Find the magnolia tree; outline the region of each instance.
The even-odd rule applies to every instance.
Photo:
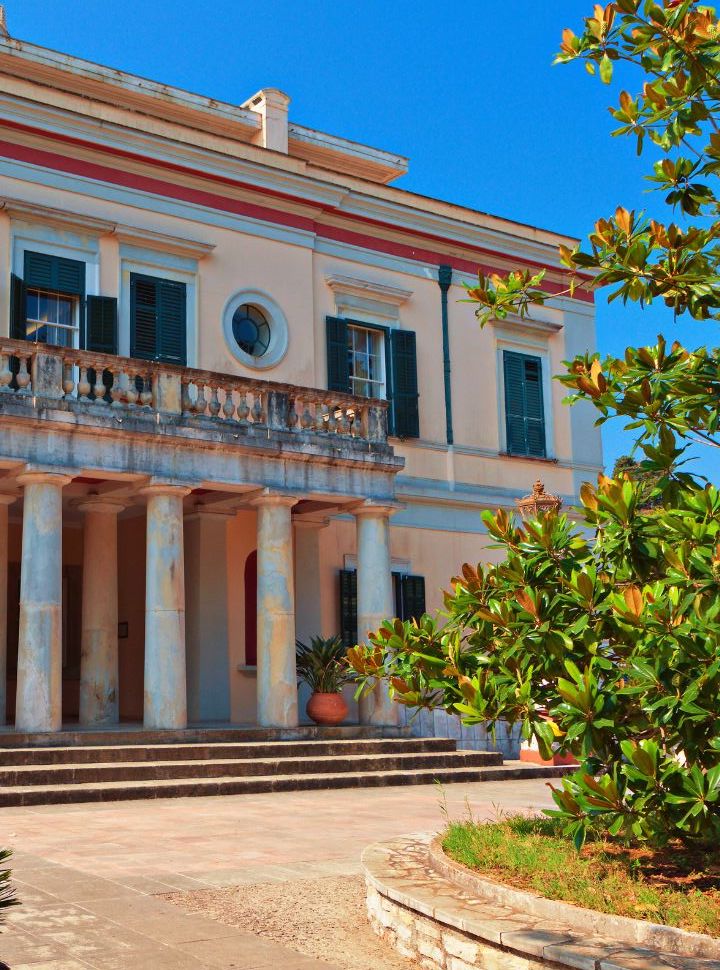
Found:
[[[586,355],[569,362],[559,379],[570,391],[569,404],[587,400],[598,410],[598,423],[618,417],[635,433],[643,475],[620,472],[581,489],[580,525],[556,513],[522,524],[503,511],[483,515],[489,534],[505,554],[499,565],[465,565],[445,596],[445,613],[412,622],[388,621],[349,657],[368,687],[378,678],[387,679],[395,700],[412,708],[443,708],[470,723],[506,721],[521,724],[524,738],[534,738],[546,757],[555,749],[578,757],[580,768],[553,791],[555,811],[580,846],[590,826],[604,826],[611,835],[656,842],[700,840],[717,847],[720,829],[720,492],[692,471],[687,448],[720,446],[720,356],[702,347],[693,351],[659,337],[655,346],[628,349],[622,359]],[[588,71],[610,84],[616,62],[629,62],[643,78],[639,91],[619,93],[616,135],[631,136],[640,154],[649,147],[657,158],[648,177],[671,211],[665,220],[622,208],[597,222],[586,247],[559,250],[571,293],[578,287],[610,288],[609,298],[646,304],[662,300],[675,318],[717,319],[720,312],[720,204],[716,196],[720,157],[720,25],[712,8],[689,0],[619,0],[596,8],[579,35],[565,29],[558,62],[584,61]],[[532,314],[532,306],[553,298],[543,290],[543,274],[513,273],[506,277],[481,275],[468,293],[480,321]]]

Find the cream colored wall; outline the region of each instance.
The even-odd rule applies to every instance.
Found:
[[[465,295],[457,278],[448,295],[455,447],[449,457],[446,442],[440,292],[434,273],[428,278],[394,269],[368,266],[363,261],[314,253],[311,248],[202,223],[201,211],[197,221],[122,205],[116,202],[7,179],[6,194],[44,205],[128,224],[135,228],[198,240],[216,247],[197,264],[197,355],[189,346],[189,358],[201,368],[323,388],[326,384],[325,316],[337,313],[335,295],[326,282],[327,275],[346,275],[411,291],[409,299],[399,308],[399,326],[416,332],[420,397],[420,441],[396,443],[397,451],[406,458],[406,477],[526,490],[538,473],[566,496],[577,490],[570,463],[581,450],[586,462],[600,460],[599,435],[587,420],[562,405],[563,388],[555,382],[552,387],[552,440],[548,442],[550,453],[560,461],[560,467],[517,459],[486,461],[500,450],[503,433],[501,391],[498,364],[499,346],[509,338],[518,349],[546,354],[551,372],[558,373],[568,352],[594,345],[594,323],[586,308],[547,311],[561,330],[533,331],[511,324],[480,329],[470,305],[458,302]],[[284,359],[270,369],[258,371],[244,366],[231,354],[224,337],[222,321],[225,304],[238,290],[253,289],[265,292],[280,306],[288,321],[289,345]],[[115,239],[99,239],[99,279],[103,293],[119,294],[120,251]],[[162,272],[161,262],[174,260],[165,254],[154,271]]]

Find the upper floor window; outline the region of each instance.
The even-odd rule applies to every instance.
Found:
[[[24,339],[66,347],[80,347],[84,308],[85,280],[85,262],[28,250],[24,252],[23,278],[12,276],[11,322],[11,336],[17,339]]]
[[[538,357],[512,351],[504,350],[503,355],[507,452],[512,455],[522,455],[536,457],[547,457],[543,387],[542,360]]]
[[[34,289],[27,289],[27,304],[26,335],[28,340],[37,341],[63,347],[77,347],[79,342],[78,300],[62,294],[52,293]]]
[[[11,278],[10,335],[15,339],[24,339],[66,347],[80,348],[110,354],[117,354],[117,301],[111,297],[86,294],[86,264],[82,261],[26,250],[23,257],[23,277],[13,274]]]
[[[232,327],[233,335],[238,345],[243,352],[252,357],[257,358],[264,356],[270,344],[271,334],[270,325],[266,316],[260,308],[249,304],[242,304],[235,311],[232,317]]]
[[[187,300],[185,283],[132,272],[130,279],[130,357],[153,360],[186,366],[186,320]]]
[[[387,328],[338,317],[328,317],[326,321],[327,335],[328,389],[365,397],[385,398],[389,401],[388,420],[389,434],[404,438],[419,437],[418,387],[415,332]]]
[[[352,324],[347,327],[348,339],[348,360],[350,388],[352,394],[369,398],[386,398],[385,361],[385,337],[382,331]]]

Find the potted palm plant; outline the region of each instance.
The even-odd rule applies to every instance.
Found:
[[[329,638],[318,636],[311,637],[308,644],[296,640],[297,654],[297,672],[298,680],[308,685],[312,692],[306,708],[307,714],[315,723],[325,726],[334,726],[340,724],[348,715],[348,706],[342,694],[342,688],[354,679],[354,674],[345,657],[345,648],[339,636]]]

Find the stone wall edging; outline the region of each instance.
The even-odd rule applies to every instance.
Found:
[[[526,890],[520,890],[499,882],[484,878],[447,856],[442,847],[442,836],[437,836],[430,844],[428,854],[429,864],[445,878],[478,897],[544,919],[561,922],[566,926],[584,934],[591,934],[638,946],[643,946],[679,955],[720,959],[720,940],[708,936],[642,920],[598,912],[561,901],[548,899]]]
[[[497,897],[500,885],[473,875],[475,882],[463,884],[455,878],[455,863],[442,872],[429,857],[433,834],[419,833],[368,846],[361,856],[367,887],[368,918],[374,931],[398,952],[428,970],[644,970],[675,966],[696,970],[720,970],[720,940],[676,930],[678,939],[701,942],[681,954],[621,939],[609,934],[600,935],[589,928],[584,916],[587,911],[561,903],[555,905],[549,920],[545,911],[533,914],[521,901],[519,907]],[[572,926],[566,917],[568,909],[583,919]],[[518,893],[532,901],[532,894]]]

